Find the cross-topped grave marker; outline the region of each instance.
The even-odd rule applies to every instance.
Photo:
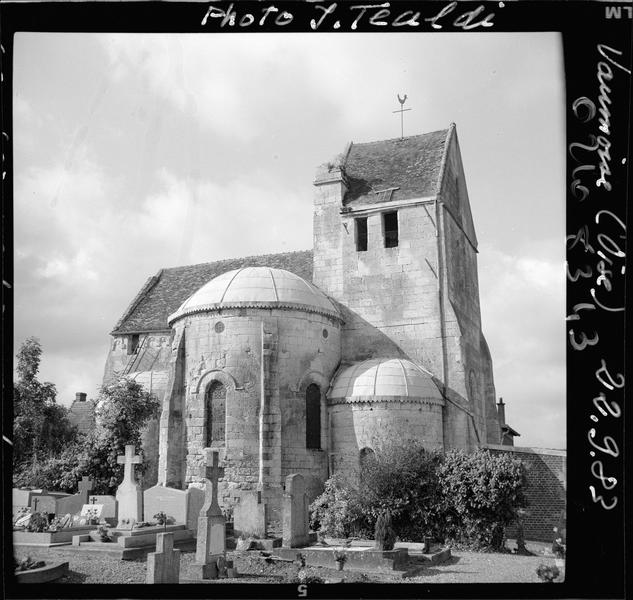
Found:
[[[117,456],[117,464],[124,464],[124,475],[122,485],[129,484],[136,484],[134,473],[133,464],[142,464],[142,459],[139,455],[135,455],[135,445],[126,445],[124,455]]]
[[[210,513],[206,512],[205,516],[212,514],[223,514],[218,503],[218,483],[220,478],[224,476],[224,469],[219,466],[219,452],[215,450],[207,450],[206,459],[206,463],[200,467],[200,476],[206,480],[205,493],[205,503],[201,511],[201,516],[205,509],[217,507],[217,512]]]
[[[180,550],[174,550],[174,533],[159,533],[156,537],[156,552],[148,553],[146,583],[150,584],[165,583],[179,583],[180,555]]]
[[[98,499],[94,496],[90,498],[90,504],[96,504],[98,501]]]
[[[219,452],[209,449],[207,452],[205,464],[200,468],[200,476],[206,479],[205,496],[205,502],[200,512],[198,524],[195,570],[200,578],[205,579],[217,578],[218,574],[217,562],[219,558],[224,558],[226,553],[225,538],[226,534],[225,527],[225,518],[218,503],[218,479],[223,476],[225,470],[219,467]]]
[[[78,482],[78,487],[80,499],[82,505],[88,503],[88,499],[89,493],[94,488],[94,483],[89,477],[85,476]]]
[[[116,492],[116,498],[119,506],[118,513],[119,520],[128,519],[133,519],[141,522],[143,513],[142,508],[142,491],[135,478],[134,469],[133,465],[142,463],[142,458],[135,454],[135,449],[134,445],[126,445],[125,450],[125,455],[117,457],[117,464],[124,464],[124,475],[123,480]]]

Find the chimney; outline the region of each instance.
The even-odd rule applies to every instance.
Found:
[[[82,392],[77,392],[75,395],[75,402],[85,402],[87,397],[87,394]]]
[[[503,402],[503,398],[501,397],[500,396],[499,401],[497,404],[497,409],[498,419],[500,426],[502,426],[506,424],[505,417],[505,405]]]

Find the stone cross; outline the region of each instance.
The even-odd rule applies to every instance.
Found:
[[[200,476],[210,481],[205,487],[205,504],[203,508],[217,507],[219,512],[218,493],[218,481],[224,474],[224,469],[218,466],[219,462],[219,451],[208,450],[206,457],[206,464],[201,467],[200,472]]]
[[[95,504],[98,502],[98,499],[94,496],[90,498],[90,503],[94,505]]]
[[[78,484],[78,488],[80,496],[81,502],[82,504],[86,504],[88,499],[89,493],[93,488],[93,482],[88,476],[84,476]]]
[[[35,497],[34,497],[32,501],[32,507],[34,512],[37,512],[37,507],[39,503],[39,498]]]
[[[180,557],[180,550],[174,550],[174,533],[159,533],[156,537],[156,552],[149,553],[147,559],[147,566],[146,583],[150,584],[173,583],[179,583]]]
[[[133,465],[142,463],[142,459],[139,455],[135,455],[135,445],[126,445],[124,455],[117,456],[117,464],[124,464],[124,475],[122,484],[124,485],[129,484],[134,485],[135,481]]]

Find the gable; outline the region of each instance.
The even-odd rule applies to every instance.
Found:
[[[313,251],[298,251],[284,253],[246,257],[180,267],[162,269],[155,275],[148,279],[110,334],[116,335],[156,331],[166,331],[170,329],[167,320],[168,316],[176,311],[185,300],[210,280],[228,271],[248,267],[260,267],[265,266],[287,270],[307,280],[312,282]]]

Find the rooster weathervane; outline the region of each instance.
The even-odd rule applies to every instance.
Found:
[[[402,99],[399,94],[397,94],[397,98],[401,106],[400,110],[392,111],[394,113],[400,113],[401,121],[401,139],[405,138],[404,137],[403,122],[403,114],[404,112],[412,110],[413,109],[405,109],[404,106],[405,101],[406,102],[407,98],[407,94],[404,94],[404,96]]]

